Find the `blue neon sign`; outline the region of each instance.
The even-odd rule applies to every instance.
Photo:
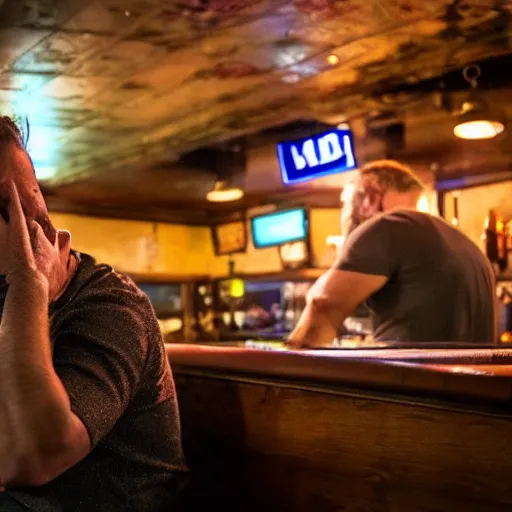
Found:
[[[309,138],[282,142],[277,145],[277,151],[283,182],[287,184],[293,184],[332,174],[346,172],[357,167],[354,153],[352,132],[348,129],[336,129]]]

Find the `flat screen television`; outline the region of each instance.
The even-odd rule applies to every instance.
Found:
[[[259,249],[278,246],[294,242],[302,241],[308,239],[308,216],[307,211],[303,208],[297,208],[293,209],[277,211],[272,213],[254,217],[251,220],[251,227],[253,243],[255,248]]]
[[[233,222],[225,223],[212,227],[212,237],[216,255],[227,255],[246,251],[247,239],[246,221],[235,221]]]
[[[334,129],[328,132],[300,139],[280,142],[277,146],[277,151],[282,179],[285,184],[293,184],[332,174],[345,172],[357,168],[355,156],[352,133],[350,129]]]

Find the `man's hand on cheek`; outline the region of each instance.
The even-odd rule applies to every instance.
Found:
[[[9,186],[10,197],[9,204],[9,221],[7,225],[7,231],[5,253],[7,281],[11,285],[29,285],[35,282],[39,284],[43,283],[48,290],[50,301],[54,300],[61,292],[66,283],[68,275],[68,262],[70,246],[70,235],[66,232],[59,232],[54,245],[48,240],[39,224],[33,220],[27,220],[23,211],[16,186],[11,182]]]

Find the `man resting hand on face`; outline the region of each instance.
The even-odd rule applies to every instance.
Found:
[[[155,314],[148,300],[128,278],[115,272],[108,265],[97,265],[92,257],[70,250],[70,233],[54,230],[36,180],[32,163],[24,148],[21,134],[9,118],[0,116],[0,275],[0,400],[0,511],[31,510],[41,512],[66,511],[171,511],[188,476],[182,451],[179,421],[174,385]]]

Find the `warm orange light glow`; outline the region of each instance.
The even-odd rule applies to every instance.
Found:
[[[341,247],[344,241],[344,237],[343,236],[333,235],[329,235],[326,240],[326,244],[329,246]]]
[[[500,340],[503,343],[512,343],[512,333],[510,332],[505,332],[501,335]]]
[[[179,318],[173,318],[164,320],[159,319],[158,321],[162,332],[165,334],[175,333],[183,328],[183,321]]]
[[[218,182],[212,191],[208,192],[206,197],[208,201],[213,202],[226,202],[235,201],[240,199],[244,196],[244,192],[239,188],[235,187],[229,188],[225,188],[223,182]]]
[[[416,206],[417,210],[424,213],[429,213],[430,211],[430,207],[428,198],[424,193],[419,199]]]
[[[495,137],[503,132],[505,128],[504,124],[498,121],[486,120],[476,120],[461,123],[455,126],[454,130],[454,134],[459,138],[471,140],[489,139]]]
[[[280,247],[281,256],[285,262],[290,263],[297,263],[301,262],[305,260],[307,256],[306,251],[306,247],[303,242],[292,242],[284,245]]]
[[[340,62],[340,58],[335,54],[330,54],[327,58],[327,62],[331,65],[336,65]]]
[[[347,183],[346,183],[341,193],[340,198],[342,205],[350,202],[351,201],[356,189],[356,185],[355,181],[351,181]]]

